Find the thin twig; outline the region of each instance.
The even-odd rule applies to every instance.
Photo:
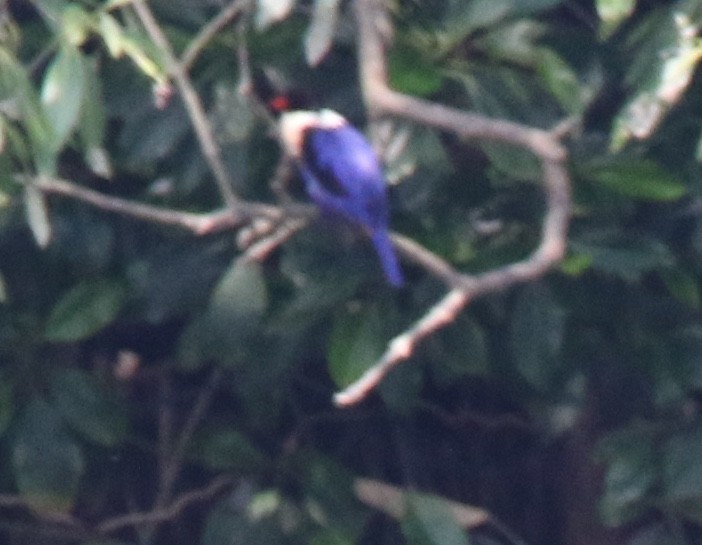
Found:
[[[208,23],[203,27],[188,45],[181,56],[181,65],[186,72],[189,72],[196,59],[217,33],[228,25],[233,21],[243,12],[250,2],[250,0],[233,0],[225,7]]]
[[[279,220],[283,214],[279,208],[261,203],[239,202],[239,208],[246,211],[238,214],[239,218],[232,217],[231,212],[225,209],[203,214],[198,214],[174,210],[145,204],[107,195],[61,179],[44,177],[38,178],[21,177],[17,179],[21,183],[32,183],[43,192],[50,194],[56,194],[65,196],[91,204],[97,208],[155,223],[180,227],[187,229],[198,235],[203,235],[236,228],[240,225],[240,220],[245,216],[249,217],[262,216],[275,220]]]
[[[134,527],[153,524],[173,520],[191,505],[207,501],[234,484],[235,480],[228,476],[219,476],[203,488],[189,491],[179,496],[169,505],[163,508],[145,512],[138,512],[112,518],[104,521],[97,526],[97,531],[101,534],[109,534],[126,527]]]
[[[177,479],[182,468],[184,458],[193,436],[196,430],[206,415],[222,376],[220,368],[214,368],[208,380],[202,387],[185,423],[179,433],[177,438],[170,446],[170,454],[165,461],[165,466],[161,468],[161,477],[159,485],[159,490],[155,504],[160,507],[169,501]]]
[[[291,219],[284,222],[280,225],[270,234],[249,246],[244,254],[240,259],[249,262],[260,262],[265,260],[270,254],[274,250],[288,240],[309,223],[307,219]]]
[[[150,37],[163,53],[169,75],[174,79],[185,105],[202,151],[215,179],[224,200],[232,214],[237,214],[239,201],[232,188],[232,180],[223,163],[219,147],[201,101],[190,80],[182,64],[178,61],[170,44],[144,0],[133,0],[131,4],[140,20]]]

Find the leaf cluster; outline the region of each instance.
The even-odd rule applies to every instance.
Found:
[[[397,292],[385,285],[369,241],[346,226],[321,217],[261,263],[246,260],[230,232],[200,237],[110,213],[41,191],[41,182],[59,177],[111,196],[192,212],[208,212],[221,204],[186,108],[168,91],[167,55],[154,43],[128,0],[95,1],[39,0],[13,3],[0,16],[0,539],[13,545],[38,542],[94,544],[173,543],[456,544],[496,542],[561,543],[582,527],[601,538],[628,527],[626,543],[696,543],[702,534],[702,431],[699,411],[702,347],[702,233],[699,190],[701,88],[697,71],[702,1],[667,2],[527,0],[399,0],[388,3],[395,33],[389,55],[391,85],[400,92],[549,130],[563,124],[576,198],[567,258],[557,270],[535,283],[475,302],[448,327],[425,341],[364,406],[343,411],[330,405],[333,391],[352,382],[379,358],[389,340],[422,316],[445,287],[416,265],[403,262],[409,286]],[[527,153],[504,144],[460,139],[396,119],[377,133],[390,187],[393,226],[463,271],[478,273],[523,258],[538,244],[544,208],[538,161]],[[367,123],[355,70],[353,11],[342,1],[257,0],[239,22],[243,30],[223,29],[193,61],[189,75],[205,107],[237,196],[271,203],[279,151],[251,105],[235,90],[242,75],[232,50],[246,46],[253,65],[271,65],[364,128]],[[150,6],[179,56],[217,13],[216,1],[150,1]],[[409,489],[400,521],[378,513],[354,496],[353,477],[371,477]],[[442,497],[488,509],[495,520],[470,530],[458,524]],[[188,504],[188,495],[225,473],[233,485]],[[152,515],[134,524],[119,519],[131,513]]]

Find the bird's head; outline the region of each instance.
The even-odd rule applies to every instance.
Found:
[[[294,89],[285,84],[281,75],[277,72],[271,69],[256,69],[252,75],[252,91],[254,96],[264,105],[271,115],[277,118],[283,114],[289,112],[309,109],[311,105],[311,101],[308,94],[298,89]]]

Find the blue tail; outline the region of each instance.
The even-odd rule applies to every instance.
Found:
[[[403,275],[400,268],[395,250],[386,230],[382,229],[377,229],[372,234],[372,241],[379,256],[381,265],[388,283],[397,288],[401,287],[404,283]]]

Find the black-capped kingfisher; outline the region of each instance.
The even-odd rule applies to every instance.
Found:
[[[385,181],[377,155],[364,135],[337,112],[327,109],[317,111],[300,109],[296,96],[272,93],[270,86],[262,90],[259,81],[255,90],[268,109],[279,118],[280,138],[286,152],[295,162],[305,185],[306,192],[314,203],[324,211],[334,214],[361,226],[368,232],[379,258],[386,279],[392,286],[401,287],[404,281],[395,250],[388,234],[388,207]]]

